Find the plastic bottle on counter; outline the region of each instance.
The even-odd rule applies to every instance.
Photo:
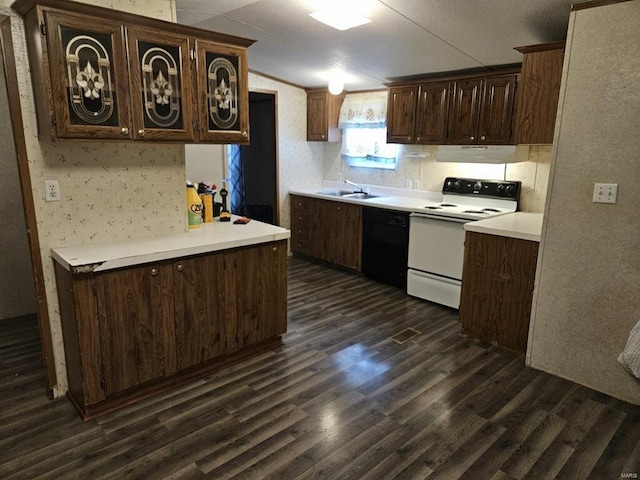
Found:
[[[202,221],[202,202],[198,193],[192,182],[187,181],[187,197],[188,219],[189,228],[192,229],[201,227]]]

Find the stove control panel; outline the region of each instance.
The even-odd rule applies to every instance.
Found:
[[[447,177],[444,183],[442,192],[447,194],[466,195],[471,195],[495,198],[510,199],[517,201],[519,198],[521,183],[520,181],[485,180],[477,179],[467,179],[452,177]]]

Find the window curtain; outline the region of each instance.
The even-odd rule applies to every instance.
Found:
[[[371,92],[346,94],[340,111],[338,125],[339,129],[352,128],[386,128],[387,92],[385,91]]]

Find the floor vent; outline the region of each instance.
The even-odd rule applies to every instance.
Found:
[[[402,344],[409,340],[415,336],[422,333],[412,328],[408,328],[388,338],[398,344]]]

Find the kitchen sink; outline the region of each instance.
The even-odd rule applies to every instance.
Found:
[[[354,193],[353,191],[337,190],[324,190],[326,191],[320,191],[316,194],[323,195],[340,197],[352,194]]]
[[[344,198],[361,199],[367,199],[378,198],[382,196],[383,195],[378,195],[366,193],[351,193],[347,194],[341,196]]]
[[[385,195],[379,195],[361,192],[357,192],[341,190],[326,190],[317,192],[318,195],[324,195],[338,197],[356,199],[368,199],[377,198]]]

